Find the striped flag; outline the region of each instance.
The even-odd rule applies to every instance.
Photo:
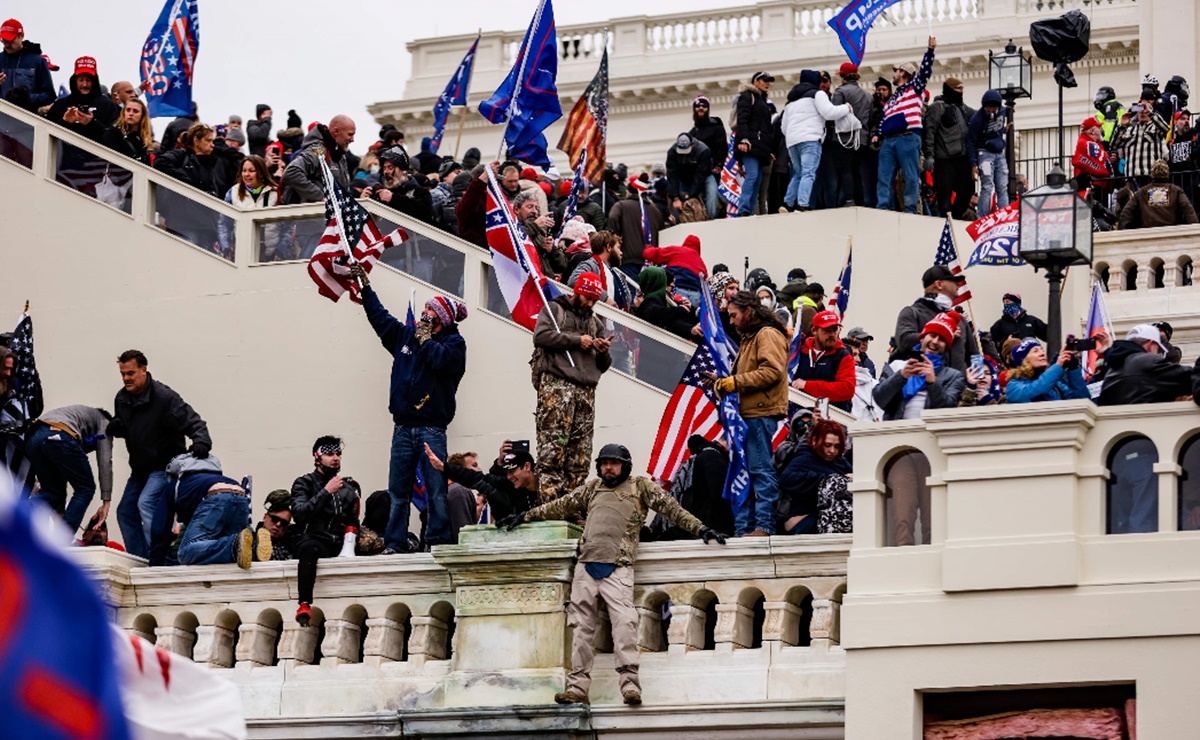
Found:
[[[571,167],[579,171],[582,162],[587,162],[583,171],[588,180],[594,184],[599,184],[606,165],[606,141],[608,106],[608,58],[606,47],[603,52],[599,69],[569,114],[563,134],[557,146],[559,150],[568,154]],[[584,154],[590,150],[592,154],[590,161],[586,160]]]
[[[716,440],[722,433],[721,415],[718,409],[718,400],[711,387],[705,387],[702,381],[706,374],[717,370],[707,347],[701,346],[695,352],[672,395],[664,412],[649,459],[648,472],[651,477],[660,481],[671,481],[680,465],[690,456],[686,441],[695,433],[710,441]]]
[[[34,357],[33,333],[31,316],[27,313],[21,317],[14,332],[10,345],[14,362],[11,390],[0,407],[0,476],[6,466],[26,497],[32,492],[34,475],[30,461],[24,454],[24,436],[30,422],[41,414],[44,409],[43,390]]]
[[[308,271],[320,294],[336,302],[348,291],[353,302],[361,303],[360,287],[350,274],[349,267],[352,262],[360,263],[365,271],[370,272],[384,250],[408,240],[408,233],[400,227],[385,236],[381,233],[368,212],[343,190],[325,166],[325,200],[327,225],[309,262]]]
[[[536,250],[525,231],[517,221],[491,167],[486,169],[487,187],[486,233],[497,281],[513,319],[518,324],[532,331],[536,324],[538,314],[547,302],[560,294],[558,290],[542,273]]]
[[[846,262],[841,271],[829,302],[830,308],[838,313],[839,318],[844,318],[847,309],[850,296],[850,290],[852,270],[852,252],[848,249]]]
[[[583,147],[578,164],[575,168],[575,173],[563,214],[562,223],[556,241],[561,238],[567,224],[575,217],[586,179],[586,171],[588,164],[588,155],[587,148]]]
[[[727,217],[736,217],[741,196],[741,190],[744,178],[739,171],[739,165],[734,155],[735,134],[731,134],[728,147],[727,157],[721,173],[718,188],[719,193],[728,205],[727,212]]]
[[[1092,290],[1086,328],[1087,338],[1093,338],[1101,334],[1106,334],[1111,339],[1115,336],[1109,320],[1104,300],[1104,291],[1099,281],[1095,281],[1092,286]],[[1084,352],[1084,373],[1089,378],[1095,374],[1099,356],[1096,351],[1092,350]]]
[[[946,266],[955,276],[962,274],[950,219],[947,217],[935,256],[934,265]],[[959,286],[958,295],[952,302],[956,306],[971,299],[971,292],[967,285],[964,274],[964,280]]]

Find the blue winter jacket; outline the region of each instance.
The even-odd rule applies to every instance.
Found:
[[[780,502],[779,506],[781,517],[786,518],[817,513],[817,494],[821,481],[834,474],[846,475],[852,472],[852,467],[845,457],[841,456],[832,461],[826,461],[805,443],[779,475]]]
[[[26,43],[23,49],[14,56],[0,51],[0,71],[6,75],[6,79],[0,85],[0,97],[7,99],[13,88],[22,87],[28,90],[30,104],[34,109],[53,103],[56,97],[52,79],[46,60],[41,56],[40,47]]]
[[[466,368],[466,344],[456,325],[446,326],[423,344],[416,339],[416,327],[410,327],[387,311],[372,288],[368,286],[362,290],[363,304],[369,321],[385,349],[393,355],[389,409],[396,424],[401,426],[446,428],[453,419],[456,411],[456,392]]]
[[[1007,114],[1003,106],[995,113],[991,113],[981,106],[974,114],[968,124],[967,153],[972,167],[978,166],[978,156],[980,149],[997,155],[1006,149]],[[1002,105],[1001,95],[996,90],[987,90],[982,98],[982,105],[995,104]]]
[[[1011,404],[1061,400],[1088,399],[1091,395],[1079,367],[1066,372],[1063,367],[1056,363],[1047,368],[1037,379],[1031,379],[1014,377],[1009,380],[1005,388],[1007,402]]]

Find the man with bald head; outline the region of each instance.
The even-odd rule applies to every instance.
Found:
[[[110,97],[116,105],[122,108],[129,100],[137,97],[137,90],[130,81],[120,81],[113,84],[110,89]]]
[[[326,160],[335,180],[345,189],[349,190],[349,170],[346,157],[349,146],[354,140],[356,132],[355,122],[346,115],[335,115],[327,124],[316,123],[308,132],[303,141],[303,148],[286,167],[283,178],[283,204],[322,202],[324,197],[321,161]]]

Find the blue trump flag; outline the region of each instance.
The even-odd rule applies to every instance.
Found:
[[[434,118],[434,133],[431,139],[431,151],[436,154],[441,144],[450,110],[452,106],[463,106],[467,105],[468,90],[472,73],[473,63],[479,39],[478,35],[447,85],[439,97],[433,108]]]
[[[750,478],[745,449],[747,425],[740,415],[740,405],[737,393],[730,393],[721,398],[719,408],[730,455],[730,463],[724,487],[723,497],[731,502],[734,512],[739,511],[748,499],[750,491]],[[704,342],[711,355],[718,377],[731,376],[736,349],[726,336],[709,290],[701,290],[699,316]]]
[[[552,164],[547,152],[548,145],[543,133],[546,128],[563,115],[556,88],[558,52],[553,11],[551,0],[542,0],[527,31],[512,69],[509,74],[491,97],[480,104],[479,112],[492,123],[507,122],[504,138],[510,157],[545,168]]]
[[[141,80],[146,87],[146,101],[150,117],[184,116],[192,114],[192,86],[199,41],[198,0],[167,0],[144,45],[141,60]]]
[[[0,716],[4,717],[3,737],[45,740],[76,740],[83,737],[98,740],[128,740],[130,735],[121,702],[111,629],[98,590],[85,573],[65,555],[66,533],[43,531],[51,512],[38,503],[20,502],[6,471],[0,471]],[[63,536],[63,543],[56,542],[55,534]]]
[[[877,18],[889,7],[901,0],[852,0],[845,5],[842,11],[829,20],[828,24],[837,35],[851,62],[855,64],[860,64],[864,55],[867,31]]]

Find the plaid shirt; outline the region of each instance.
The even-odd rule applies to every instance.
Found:
[[[1132,177],[1149,177],[1154,161],[1167,158],[1167,150],[1164,137],[1170,128],[1164,119],[1156,113],[1151,112],[1149,121],[1144,123],[1137,121],[1136,117],[1129,123],[1118,127],[1113,140],[1113,148],[1125,161],[1124,175]]]

